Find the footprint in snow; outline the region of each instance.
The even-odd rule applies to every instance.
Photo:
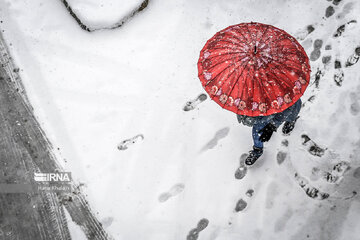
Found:
[[[107,217],[101,220],[102,227],[103,226],[105,228],[110,227],[113,222],[114,218],[112,217]]]
[[[229,126],[221,129],[216,132],[214,138],[209,141],[201,150],[201,152],[205,151],[209,149],[213,149],[218,143],[219,141],[227,136],[230,130]]]
[[[303,138],[303,143],[302,143],[306,148],[307,146],[307,150],[311,155],[319,157],[322,157],[327,149],[326,148],[322,148],[315,143],[308,135],[304,134],[300,136]]]
[[[158,197],[158,201],[160,202],[164,202],[168,200],[170,198],[175,196],[179,194],[184,190],[185,186],[185,185],[181,183],[177,183],[179,184],[175,184],[169,191],[163,193]]]
[[[337,29],[335,33],[333,35],[334,38],[340,37],[345,31],[345,29],[348,25],[352,25],[358,22],[356,20],[352,20],[350,21],[345,24],[340,25]]]
[[[281,148],[277,154],[276,159],[278,164],[280,165],[284,162],[286,158],[288,153],[287,152],[287,148],[289,145],[289,141],[287,139],[283,139],[281,143]]]
[[[196,108],[199,104],[207,99],[207,95],[205,94],[201,94],[195,99],[187,102],[185,106],[183,108],[184,111],[190,111]]]
[[[240,156],[240,165],[235,172],[235,178],[240,180],[241,179],[245,177],[247,172],[247,166],[245,164],[245,159],[246,159],[248,155],[249,154],[245,153]]]
[[[357,167],[353,173],[353,177],[359,179],[360,179],[360,167],[358,167],[358,169]]]
[[[312,52],[310,54],[310,59],[311,61],[315,61],[320,57],[321,53],[320,49],[321,49],[323,44],[323,40],[319,39],[317,39],[314,41],[313,48],[314,48]]]
[[[314,31],[315,29],[314,25],[309,25],[304,29],[302,29],[298,31],[295,35],[295,38],[300,41],[305,39],[308,35]]]
[[[315,87],[318,88],[319,88],[321,78],[325,73],[325,71],[323,71],[318,68],[315,74],[315,80],[314,78]]]
[[[254,192],[254,190],[252,189],[248,189],[246,193],[245,192],[246,196],[251,197],[253,196]]]
[[[360,89],[360,85],[357,87],[358,91],[358,92],[351,92],[350,91],[350,95],[349,93],[351,103],[350,106],[350,113],[355,116],[359,114],[360,110],[360,94],[358,93],[359,91]]]
[[[359,114],[360,110],[360,106],[359,99],[360,101],[360,96],[354,92],[351,92],[350,94],[350,98],[351,102],[350,109],[351,114],[355,116]]]
[[[340,56],[336,56],[335,58],[334,65],[334,74],[333,79],[337,86],[342,86],[342,82],[344,81],[344,72],[342,66],[342,64],[340,60]],[[358,22],[356,20],[352,20],[344,24],[339,26],[333,36],[333,38],[337,38],[339,37],[345,32],[346,28],[349,28],[348,25],[352,25]],[[345,67],[351,66],[351,65],[355,64],[358,60],[357,54],[356,53],[351,56],[348,59],[345,63]]]
[[[280,166],[285,160],[287,155],[287,152],[281,151],[280,150],[277,154],[276,159],[277,157],[277,162]]]
[[[279,232],[284,230],[288,221],[290,220],[293,215],[293,210],[291,208],[287,208],[285,212],[275,223],[274,230],[275,232]]]
[[[342,83],[344,80],[344,70],[343,72],[341,61],[339,59],[335,59],[334,64],[334,74],[333,78],[335,83],[336,83],[336,85],[340,87],[341,85],[342,87]]]
[[[329,183],[336,184],[340,182],[342,180],[345,173],[347,171],[350,169],[350,164],[347,162],[343,161],[334,165],[331,171],[325,171],[315,167],[312,171],[312,179],[317,180],[317,179],[321,179]]]
[[[323,56],[322,59],[322,63],[326,66],[328,66],[331,60],[331,56],[329,55],[325,55],[327,56]]]
[[[345,67],[349,67],[354,65],[359,61],[360,55],[360,47],[356,47],[354,53],[350,56],[348,58],[345,63]]]
[[[323,200],[329,198],[330,195],[327,193],[322,192],[318,189],[314,187],[309,184],[308,180],[301,176],[297,173],[295,173],[295,179],[296,181],[303,190],[305,191],[306,195],[314,199],[321,200]]]
[[[337,0],[336,3],[334,0],[333,5],[329,5],[325,10],[325,13],[323,18],[321,22],[319,22],[312,24],[306,26],[305,29],[302,29],[298,31],[295,35],[296,39],[301,41],[307,38],[314,30],[318,28],[319,25],[321,28],[327,20],[329,18],[334,15],[339,7],[338,6],[340,2],[340,1]],[[339,14],[338,14],[337,18],[340,19],[344,18],[347,13],[352,9],[352,4],[346,7],[347,8],[344,7],[343,11]]]
[[[340,20],[340,19],[344,19],[346,15],[352,11],[353,10],[353,6],[355,2],[348,2],[350,3],[346,3],[342,9],[342,12],[341,12],[335,17]]]
[[[197,225],[197,229],[200,231],[204,230],[208,225],[209,224],[209,220],[205,218],[204,218],[200,220]]]
[[[139,134],[133,137],[122,141],[117,147],[119,150],[124,150],[128,149],[128,147],[134,144],[139,141],[144,139],[144,136],[141,134]]]
[[[266,193],[266,200],[265,204],[267,209],[271,209],[274,205],[274,204],[276,197],[279,193],[279,187],[277,183],[273,181],[274,182],[271,182],[267,188]]]
[[[322,42],[329,40],[330,42],[334,39],[338,39],[340,37],[353,26],[358,22],[356,20],[352,20],[338,26],[335,32],[331,34],[327,37],[320,39],[316,39],[312,44],[312,39],[308,37],[311,33],[318,29],[322,29],[325,24],[335,24],[334,20],[338,22],[339,20],[343,21],[348,14],[354,10],[353,6],[355,2],[349,2],[342,6],[340,0],[333,0],[332,4],[327,7],[325,11],[325,15],[321,21],[308,26],[304,29],[295,34],[296,38],[299,40],[305,40],[301,42],[304,48],[304,49],[308,49],[313,43],[313,49],[310,54],[310,61],[316,61],[321,57],[322,62],[324,65],[325,71],[329,66],[333,57],[334,57],[334,74],[333,79],[337,86],[342,86],[344,79],[344,73],[342,64],[340,60],[340,52],[336,56],[332,56],[332,52],[327,52],[323,57],[320,49],[322,48]],[[345,67],[350,66],[358,62],[359,58],[359,54],[352,54],[345,63]],[[320,75],[316,74],[315,78],[316,88],[319,85]],[[342,11],[336,15],[336,19],[331,18],[340,8]],[[331,50],[331,44],[327,44],[325,47],[325,50]],[[321,69],[322,75],[326,72]]]
[[[322,57],[322,62],[324,65],[325,69],[328,69],[329,66],[332,58],[331,53],[331,52],[329,53],[330,50],[332,50],[332,48],[331,44],[327,44],[325,47],[326,55]],[[319,69],[318,70],[319,72]]]
[[[328,18],[334,14],[335,12],[335,11],[334,7],[330,5],[330,6],[327,7],[325,13],[325,17]]]
[[[186,239],[189,240],[197,240],[199,236],[199,233],[205,229],[208,225],[209,224],[209,220],[205,218],[203,218],[197,223],[197,227],[192,229],[188,234]]]
[[[241,199],[237,201],[239,202],[236,203],[235,210],[237,212],[243,211],[247,206],[247,202],[245,200]]]
[[[332,170],[332,174],[340,176],[343,176],[347,170],[348,171],[350,168],[350,164],[347,162],[344,161],[340,162],[334,165]]]
[[[306,195],[314,199],[321,200],[328,199],[337,199],[346,200],[351,199],[357,195],[357,191],[353,191],[351,195],[344,197],[329,196],[330,194],[323,192],[319,189],[312,186],[306,178],[299,175],[292,165],[291,161],[286,161],[288,170],[294,173],[296,183],[305,191]],[[313,168],[312,174],[309,178],[313,181],[319,180],[320,178],[328,183],[337,184],[343,179],[345,173],[351,168],[349,163],[345,161],[342,161],[332,166],[331,171],[324,171],[318,168]],[[309,152],[313,155],[317,156],[322,155],[325,150],[316,145],[306,134],[303,134],[302,137],[305,141]],[[267,189],[266,208],[271,208],[273,205],[273,198],[277,193],[278,188],[271,183]],[[281,164],[285,161],[289,153],[285,150],[288,145],[288,142],[285,138],[282,142],[282,147],[277,156],[277,160]],[[354,170],[353,176],[360,179],[360,167]]]
[[[343,0],[333,0],[333,4],[337,6],[338,4],[339,6],[339,3]]]
[[[234,210],[236,213],[244,211],[247,207],[248,205],[247,201],[246,201],[242,198],[240,198],[237,202],[235,206],[235,209]],[[252,197],[254,194],[254,190],[252,189],[248,189],[245,194],[248,198],[252,198]],[[229,223],[230,225],[232,222],[232,220],[230,220]]]

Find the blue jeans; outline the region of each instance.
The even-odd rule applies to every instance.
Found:
[[[254,147],[261,148],[263,148],[263,143],[259,139],[261,135],[259,132],[261,130],[269,123],[273,124],[277,128],[284,122],[295,122],[300,111],[302,102],[300,98],[296,103],[282,112],[274,114],[267,116],[261,116],[256,118],[256,121],[252,129],[252,134],[254,145]]]

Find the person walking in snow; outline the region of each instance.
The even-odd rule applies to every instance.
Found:
[[[293,130],[301,108],[301,98],[297,102],[288,108],[281,112],[266,116],[249,117],[245,115],[237,115],[238,121],[246,126],[252,127],[253,149],[249,153],[245,161],[245,165],[253,165],[257,160],[263,153],[263,143],[269,141],[272,135],[283,122],[284,124],[282,130],[283,134],[289,134]]]
[[[300,99],[309,85],[311,69],[308,57],[304,49],[296,39],[282,29],[262,23],[250,22],[230,26],[218,32],[206,42],[200,53],[198,64],[198,76],[203,87],[213,101],[223,108],[236,114],[240,122],[248,126],[252,126],[253,148],[245,160],[245,165],[253,165],[263,153],[264,142],[269,141],[273,133],[284,123],[282,130],[286,135],[293,130],[302,104]]]

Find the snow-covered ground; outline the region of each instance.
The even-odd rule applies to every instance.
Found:
[[[120,1],[98,0],[67,0],[68,4],[69,4],[76,15],[86,24],[94,28],[99,28],[108,26],[112,25],[120,20],[125,16],[133,12],[133,10],[138,8],[143,1],[142,0]]]
[[[221,240],[243,239],[342,240],[357,240],[360,235],[360,157],[360,62],[345,69],[345,61],[359,45],[360,23],[347,23],[352,20],[359,20],[360,4],[354,0],[343,0],[337,5],[326,0],[223,1],[208,0],[180,1],[150,0],[148,7],[119,29],[99,31],[91,33],[82,30],[68,13],[60,0],[2,0],[0,4],[1,28],[20,71],[28,95],[37,117],[55,148],[57,155],[76,181],[83,183],[91,205],[109,233],[117,240],[147,239],[154,240],[186,239],[189,232],[205,217],[210,223],[199,235],[198,239]],[[252,147],[251,129],[238,124],[235,114],[220,108],[212,101],[206,100],[191,111],[183,111],[184,104],[204,92],[197,77],[197,61],[200,49],[214,33],[230,25],[252,21],[262,22],[281,28],[298,38],[307,52],[317,60],[311,62],[313,79],[303,98],[305,105],[292,135],[288,137],[281,136],[280,129],[267,145],[264,155],[242,180],[235,180],[234,173],[239,164],[239,156]],[[87,24],[97,27],[112,24],[131,11],[141,2],[127,0],[123,6],[113,0],[100,1],[83,0],[69,2]],[[340,183],[331,184],[315,176],[314,168],[329,171],[333,165],[341,161],[349,162],[351,167]],[[295,171],[319,190],[331,194],[327,200],[316,200],[307,196],[294,177]],[[303,144],[302,134],[306,134],[321,147],[327,149],[322,157],[312,156]],[[129,144],[126,150],[118,150],[118,144],[140,134],[134,144]],[[332,76],[342,70],[345,76],[342,86],[336,85]],[[247,202],[246,208],[238,213],[233,210],[240,198]],[[71,225],[73,239],[82,239],[80,230]],[[314,84],[315,74],[319,68],[323,72],[318,87]],[[332,37],[341,24],[346,24],[345,30],[340,37]],[[333,6],[335,13],[328,18],[324,17],[327,6]],[[334,59],[342,61],[342,69],[334,69]],[[324,41],[316,52],[313,45],[316,39]],[[284,162],[279,164],[279,151],[287,154]],[[322,56],[332,56],[330,63],[324,66]],[[305,30],[310,23],[316,29],[308,35]],[[252,198],[244,194],[250,189],[255,190]],[[356,196],[346,200],[354,191],[359,192]],[[284,138],[289,141],[288,147],[283,146]],[[99,11],[99,4],[104,6],[104,11]]]

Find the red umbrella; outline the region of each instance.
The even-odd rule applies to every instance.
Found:
[[[200,53],[200,57],[198,63],[198,75],[203,86],[212,99],[224,108],[241,115],[254,116],[264,116],[276,113],[281,112],[293,104],[301,97],[309,83],[310,75],[310,67],[308,57],[300,44],[294,38],[284,31],[273,26],[259,23],[244,23],[231,26],[217,33],[210,39],[206,43]]]

